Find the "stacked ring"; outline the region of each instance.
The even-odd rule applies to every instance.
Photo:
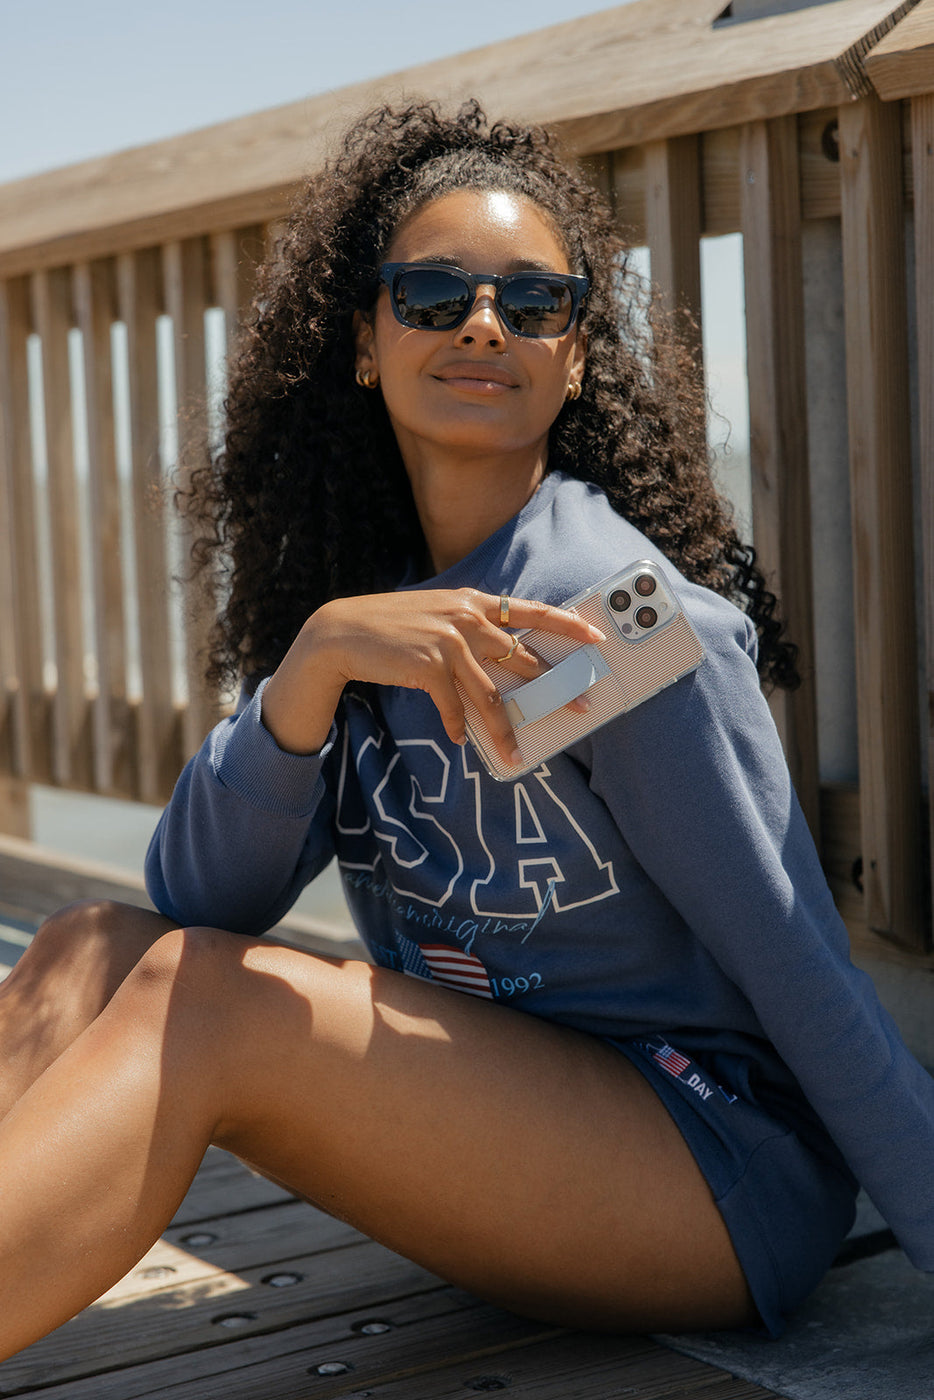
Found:
[[[518,635],[513,635],[511,645],[509,651],[503,656],[499,658],[493,658],[499,663],[505,662],[511,658],[518,647],[519,639]]]
[[[502,593],[500,597],[500,615],[499,617],[500,625],[505,627],[509,625],[509,618],[510,600],[508,594]]]

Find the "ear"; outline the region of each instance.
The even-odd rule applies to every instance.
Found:
[[[586,367],[587,337],[585,332],[578,329],[575,341],[568,381],[569,384],[581,385]]]
[[[378,376],[378,366],[375,348],[375,338],[372,323],[369,317],[361,311],[355,311],[353,317],[353,327],[355,342],[355,371],[360,372],[371,372]]]

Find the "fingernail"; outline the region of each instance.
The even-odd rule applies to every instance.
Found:
[[[514,766],[519,765],[522,761],[522,756],[517,747],[511,751],[509,762]]]
[[[590,627],[590,632],[596,641],[601,642],[606,642],[606,634],[596,627],[592,625]]]

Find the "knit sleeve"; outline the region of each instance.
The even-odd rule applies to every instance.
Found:
[[[219,723],[184,769],[150,843],[145,866],[148,893],[159,910],[180,923],[205,925],[256,936],[273,926],[287,912],[305,884],[323,869],[333,854],[330,818],[332,803],[325,779],[326,760],[334,741],[334,732],[319,755],[299,756],[281,751],[261,721],[262,685],[239,713]]]
[[[847,933],[837,912],[793,788],[767,704],[759,690],[749,621],[720,600],[702,599],[691,615],[708,653],[699,670],[593,736],[592,783],[611,810],[636,859],[752,1005],[763,1028],[914,1263],[934,1271],[934,1192],[926,1185],[934,1176],[934,1079],[912,1058],[867,976],[850,963]]]

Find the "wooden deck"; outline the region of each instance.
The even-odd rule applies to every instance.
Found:
[[[41,1396],[43,1400],[132,1400],[136,1397],[195,1397],[199,1400],[309,1400],[336,1396],[396,1400],[441,1400],[497,1389],[542,1400],[670,1400],[768,1400],[776,1394],[643,1338],[619,1338],[570,1332],[530,1322],[478,1301],[252,1174],[229,1155],[212,1148],[173,1223],[147,1257],[96,1305],[0,1368],[0,1396]],[[12,961],[40,917],[66,900],[93,893],[141,900],[139,888],[104,871],[57,863],[17,842],[0,838],[0,963]],[[288,940],[314,947],[314,930],[301,926],[285,932]]]

